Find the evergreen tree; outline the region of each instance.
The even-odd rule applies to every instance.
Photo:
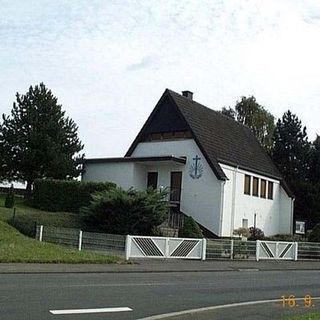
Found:
[[[308,181],[310,165],[310,144],[307,136],[306,127],[302,127],[301,122],[298,117],[289,110],[283,115],[282,119],[279,119],[276,126],[274,134],[274,147],[272,152],[272,156],[275,163],[284,177],[291,185],[298,181],[301,182]]]
[[[22,95],[17,92],[16,97],[10,116],[3,115],[3,121],[0,127],[0,149],[3,163],[1,167],[7,180],[22,180],[27,182],[27,194],[30,195],[32,184],[36,178],[45,178],[43,177],[61,179],[76,177],[80,174],[79,160],[84,157],[78,153],[84,148],[77,135],[78,128],[72,119],[65,116],[65,111],[62,111],[56,97],[42,83],[33,87],[31,86],[26,94]]]
[[[319,184],[320,182],[320,136],[317,135],[316,139],[315,140],[312,145],[311,154],[311,160],[310,177],[311,181],[315,184]]]

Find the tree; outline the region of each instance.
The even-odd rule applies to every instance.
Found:
[[[320,182],[320,136],[317,135],[317,136],[311,147],[311,154],[310,173],[310,177],[311,181],[315,184],[319,184]]]
[[[40,178],[54,178],[59,179],[77,177],[80,172],[80,167],[79,163],[83,156],[79,154],[83,148],[83,146],[77,135],[78,128],[74,121],[65,115],[57,101],[57,99],[45,85],[42,83],[33,87],[31,86],[26,94],[16,94],[16,102],[13,103],[13,107],[9,116],[3,115],[3,121],[0,127],[0,149],[3,162],[1,168],[5,176],[9,180],[22,180],[27,182],[27,195],[30,195],[32,185],[35,179]]]
[[[168,210],[168,202],[165,200],[167,193],[163,191],[159,192],[158,190],[152,188],[142,191],[131,189],[127,191],[120,188],[111,188],[110,190],[98,192],[92,195],[93,199],[89,206],[82,208],[80,212],[84,222],[88,228],[99,226],[103,232],[121,234],[144,235],[152,235],[155,227],[161,224],[166,218]]]
[[[239,102],[238,100],[234,109],[228,108],[223,107],[221,113],[245,125],[251,129],[257,138],[261,145],[267,149],[271,148],[273,144],[273,133],[275,125],[274,124],[274,118],[272,114],[267,111],[264,107],[258,104],[254,96],[247,97],[243,96]]]
[[[310,144],[307,136],[306,127],[302,127],[301,122],[298,117],[289,110],[288,110],[277,123],[274,134],[274,147],[272,151],[272,157],[274,162],[286,180],[292,185],[296,182],[301,182],[308,181],[310,165]]]
[[[310,176],[311,154],[311,145],[308,140],[306,128],[302,126],[301,120],[289,110],[285,112],[282,118],[278,120],[274,134],[274,147],[272,151],[272,157],[274,162],[294,193],[295,197],[294,216],[297,218],[302,218],[307,219],[309,224],[313,225],[319,218],[319,193],[318,189],[311,181]]]
[[[230,107],[226,108],[227,107],[223,107],[221,111],[222,114],[228,117],[234,119],[232,120],[236,120],[236,111]]]

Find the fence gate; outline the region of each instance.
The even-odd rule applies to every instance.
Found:
[[[171,238],[167,237],[158,237],[136,236],[129,236],[128,234],[126,241],[126,259],[133,258],[169,258],[192,259],[200,259],[205,260],[206,250],[206,240],[204,239]]]
[[[297,260],[298,256],[298,243],[296,242],[265,241],[261,241],[257,240],[256,243],[256,260],[258,261],[262,259],[267,259],[288,260]]]

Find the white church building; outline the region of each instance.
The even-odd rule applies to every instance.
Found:
[[[130,188],[143,189],[150,187],[169,190],[169,199],[172,213],[182,214],[193,217],[204,230],[218,237],[231,237],[235,228],[243,227],[247,228],[255,225],[268,235],[292,233],[294,197],[271,159],[259,143],[249,128],[218,112],[204,106],[194,101],[192,92],[184,91],[181,95],[167,88],[124,157],[118,158],[107,158],[85,159],[82,181],[110,181],[126,189]]]

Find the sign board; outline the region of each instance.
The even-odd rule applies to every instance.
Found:
[[[296,220],[295,223],[295,234],[300,234],[305,235],[306,231],[306,222],[301,220]]]

